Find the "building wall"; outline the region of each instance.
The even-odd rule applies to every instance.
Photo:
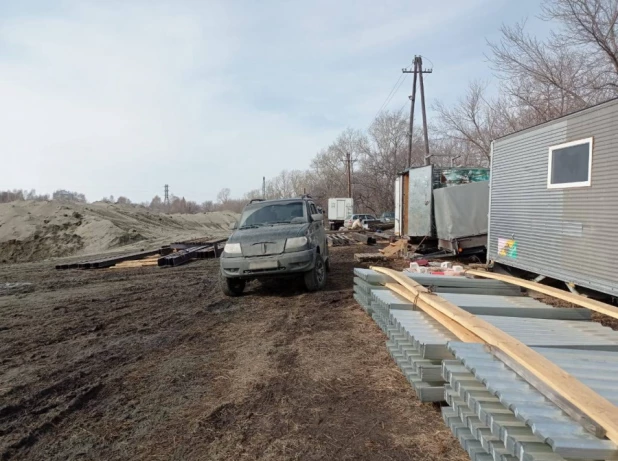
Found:
[[[614,260],[614,239],[618,224],[618,100],[600,105],[495,141],[492,154],[489,234],[489,258],[498,262],[611,294],[618,294],[618,274]],[[549,147],[554,145],[593,137],[591,187],[547,189]]]

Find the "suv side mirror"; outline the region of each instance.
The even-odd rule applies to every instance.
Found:
[[[312,214],[311,217],[312,221],[321,221],[325,218],[323,218],[323,214]]]
[[[229,230],[233,230],[237,229],[237,225],[238,225],[236,221],[234,221],[229,224]]]

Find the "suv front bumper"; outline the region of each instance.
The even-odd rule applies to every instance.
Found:
[[[269,256],[253,257],[221,257],[221,270],[224,276],[230,278],[252,278],[268,276],[282,276],[310,271],[313,269],[315,262],[315,249]]]

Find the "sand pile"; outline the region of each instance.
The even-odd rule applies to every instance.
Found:
[[[187,215],[170,215],[158,213],[138,205],[121,205],[98,202],[90,204],[78,204],[50,201],[41,202],[18,201],[0,205],[0,262],[8,263],[15,262],[38,261],[57,257],[101,254],[111,251],[149,249],[176,241],[199,237],[217,237],[229,235],[229,224],[238,217],[234,212],[218,212]]]

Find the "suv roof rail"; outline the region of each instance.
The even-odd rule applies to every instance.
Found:
[[[303,194],[301,197],[301,198],[306,199],[312,199],[312,196],[309,194]]]
[[[252,204],[250,203],[265,201],[265,199],[261,198],[254,198],[256,199],[251,199],[249,203]]]

